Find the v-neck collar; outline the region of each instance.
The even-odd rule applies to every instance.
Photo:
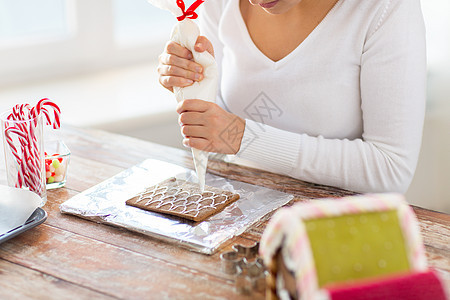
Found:
[[[270,65],[275,69],[277,69],[286,63],[299,52],[313,39],[315,35],[319,34],[321,28],[325,26],[328,22],[328,20],[334,13],[342,0],[338,0],[322,20],[310,33],[296,48],[281,59],[277,61],[272,60],[267,56],[256,46],[251,37],[242,15],[240,8],[240,0],[234,0],[232,4],[233,5],[232,10],[235,10],[236,14],[237,22],[241,33],[245,41],[249,46],[250,50],[266,64]]]

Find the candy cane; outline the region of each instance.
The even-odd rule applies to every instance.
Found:
[[[53,125],[53,128],[56,129],[60,128],[60,109],[56,104],[52,102],[47,98],[43,98],[37,103],[36,108],[36,112],[38,116],[41,112],[46,116],[47,120],[47,125]],[[49,107],[53,110],[54,118],[54,122],[51,122],[49,112],[47,107]]]
[[[55,129],[60,128],[60,109],[55,103],[51,102],[47,97],[38,101],[37,105],[32,107],[28,104],[19,104],[14,106],[11,113],[7,116],[7,120],[14,121],[14,127],[7,122],[4,130],[6,143],[9,147],[18,166],[17,179],[14,186],[19,187],[25,186],[40,195],[45,187],[42,178],[44,175],[41,169],[41,154],[39,150],[38,141],[35,133],[38,122],[38,116],[41,115],[45,116],[47,125],[52,125]],[[13,134],[15,134],[20,145],[19,149],[14,143]],[[21,123],[20,121],[34,120],[34,121],[28,124],[25,122]]]
[[[30,122],[29,129],[29,133],[28,137],[31,137],[31,140],[32,144],[28,146],[32,148],[29,150],[33,150],[34,151],[29,151],[33,153],[32,157],[36,157],[35,158],[40,156],[40,154],[38,151],[38,143],[35,132],[35,127]],[[37,117],[35,120],[36,126],[37,124]],[[29,142],[31,141],[26,141]]]
[[[18,173],[17,176],[17,181],[15,185],[16,188],[21,188],[23,184],[24,181],[23,174],[20,170],[16,173]]]
[[[12,133],[17,135],[23,139],[25,139],[28,137],[27,136],[24,132],[17,129],[13,127],[9,127],[5,129],[5,135],[7,143],[11,150],[13,154],[17,161],[20,161],[21,159],[19,154],[14,144],[14,142],[11,136]]]
[[[27,109],[29,111],[31,108],[29,104],[23,104],[19,105],[15,105],[12,110],[12,114],[10,114],[10,118],[12,115],[12,118],[18,120],[22,119],[22,120],[26,118],[28,114],[23,110]]]
[[[39,164],[39,155],[37,158],[33,156],[28,147],[26,147],[24,152],[24,162],[26,169],[27,170],[25,174],[27,179],[28,186],[34,191],[36,192],[40,192],[39,184],[42,177]]]
[[[30,189],[31,187],[36,191],[40,191],[39,187],[39,183],[42,176],[40,169],[40,154],[37,147],[37,140],[35,135],[35,131],[31,122],[28,135],[27,144],[24,148],[23,146],[24,152],[24,160],[26,164],[27,173],[29,176]]]

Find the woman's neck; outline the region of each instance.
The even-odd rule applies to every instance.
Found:
[[[307,0],[302,1],[288,11],[282,14],[270,14],[261,7],[256,5],[251,5],[248,0],[240,0],[240,7],[241,13],[251,38],[258,49],[269,58],[274,61],[280,60],[289,54],[300,45],[325,17],[338,0],[317,0],[313,1]]]

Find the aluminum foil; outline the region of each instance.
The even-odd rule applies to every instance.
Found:
[[[125,201],[131,198],[141,191],[170,177],[196,182],[196,175],[194,171],[169,163],[157,160],[149,159],[137,165],[120,173],[113,177],[73,197],[64,203],[60,207],[62,213],[72,214],[98,222],[119,226],[176,244],[194,251],[206,254],[213,254],[219,247],[223,243],[234,236],[242,233],[250,226],[268,213],[282,206],[292,200],[294,196],[266,188],[224,178],[207,173],[206,180],[207,185],[240,194],[240,199],[227,207],[222,211],[202,222],[194,222],[125,205]]]

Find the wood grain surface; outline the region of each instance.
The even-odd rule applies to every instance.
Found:
[[[128,137],[95,130],[83,129],[65,126],[60,133],[72,153],[66,187],[48,191],[48,201],[44,208],[49,215],[46,222],[0,245],[0,299],[250,299],[263,299],[264,295],[256,293],[250,296],[239,295],[235,292],[233,277],[221,272],[219,254],[230,249],[233,244],[249,245],[259,240],[270,216],[268,215],[240,236],[232,239],[217,253],[211,256],[195,253],[167,243],[124,229],[88,221],[74,216],[60,214],[59,205],[79,193],[148,158],[158,159],[193,169],[190,152],[164,146]],[[211,160],[208,166],[210,172],[221,176],[286,192],[296,196],[291,203],[326,197],[338,197],[355,194],[349,191],[304,182],[276,174]],[[435,212],[415,207],[427,253],[429,265],[436,268],[445,282],[446,288],[450,293],[450,215]],[[3,162],[0,169],[0,183],[5,185],[5,167]]]

